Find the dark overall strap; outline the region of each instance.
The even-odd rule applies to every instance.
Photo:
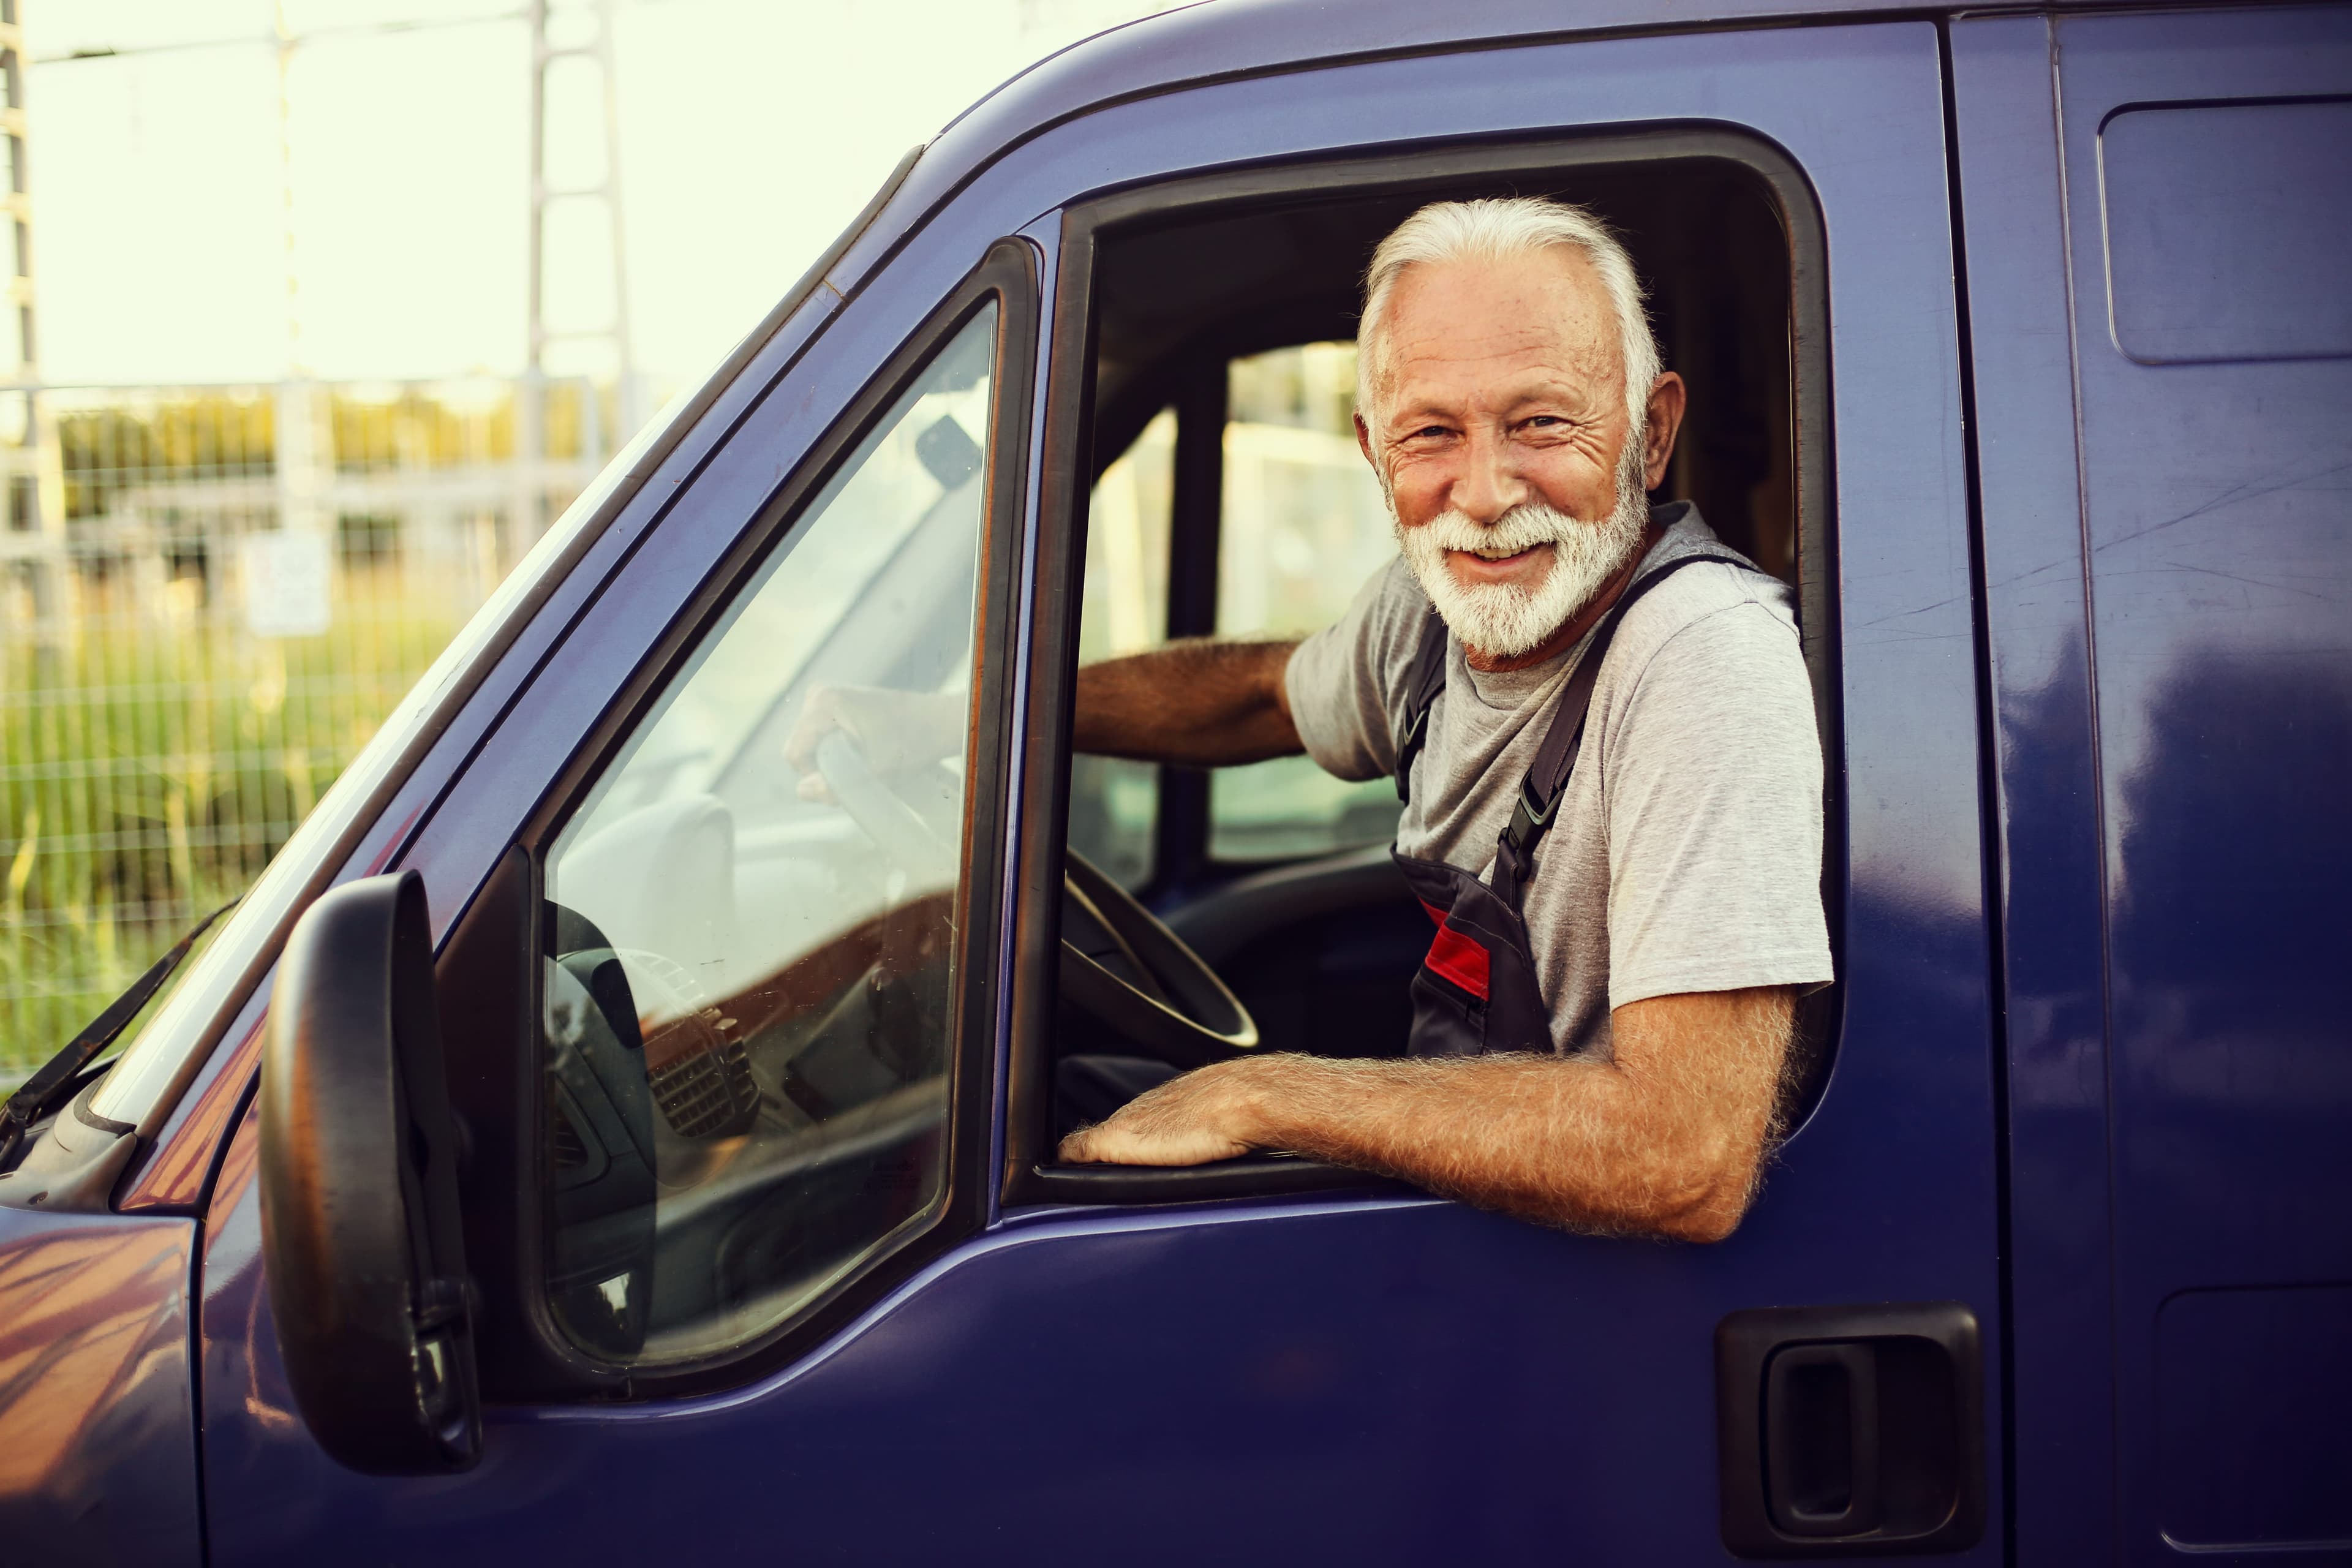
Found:
[[[1429,713],[1444,686],[1446,668],[1447,629],[1433,605],[1424,620],[1416,654],[1410,672],[1404,728],[1398,740],[1395,781],[1398,797],[1402,803],[1410,800],[1410,773],[1413,762],[1425,743]]]
[[[1742,558],[1727,553],[1692,552],[1668,562],[1629,585],[1592,634],[1584,653],[1563,690],[1538,753],[1520,786],[1519,798],[1500,839],[1490,885],[1494,893],[1516,910],[1519,906],[1537,843],[1549,828],[1579,755],[1593,689],[1618,626],[1642,596],[1683,567],[1708,561],[1752,571],[1757,569]]]

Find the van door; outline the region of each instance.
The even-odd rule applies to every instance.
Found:
[[[543,1302],[555,1328],[613,1375],[593,1395],[511,1391],[490,1415],[484,1464],[434,1480],[357,1478],[309,1444],[276,1364],[246,1135],[229,1151],[207,1233],[202,1324],[205,1482],[212,1562],[312,1562],[349,1539],[390,1560],[505,1563],[593,1553],[599,1560],[1025,1563],[1071,1553],[1148,1561],[1718,1563],[1731,1514],[1744,1550],[1808,1555],[1900,1539],[1990,1563],[2001,1504],[1992,1465],[1970,1493],[1964,1451],[1999,1426],[1998,1394],[1965,1351],[2000,1334],[1990,965],[1979,816],[1979,756],[1939,38],[1923,23],[1483,47],[1295,71],[1202,69],[1208,85],[1110,96],[972,157],[945,138],[928,226],[845,273],[848,301],[562,644],[405,855],[433,887],[488,893],[517,844],[552,866],[559,1075],[534,1171],[586,1195]],[[919,595],[893,625],[876,586],[897,556],[830,592],[760,552],[794,526],[855,554],[860,531],[827,530],[802,423],[831,424],[863,384],[837,456],[912,408],[906,441],[871,449],[885,499],[914,487],[920,531],[980,433],[960,420],[962,374],[923,381],[967,318],[928,335],[873,300],[926,296],[914,322],[999,234],[1034,244],[1049,299],[1078,287],[1086,259],[1066,246],[1065,211],[1119,188],[1285,163],[1475,149],[1500,140],[1675,132],[1700,121],[1762,145],[1794,170],[1799,321],[1819,368],[1798,390],[1832,527],[1808,584],[1842,800],[1828,877],[1843,921],[1832,1068],[1737,1236],[1715,1247],[1568,1237],[1402,1191],[1244,1194],[1211,1204],[1033,1202],[992,1175],[1012,1163],[1010,1109],[967,1094],[1051,1007],[1082,386],[1056,379],[1034,412],[1042,481],[1022,549],[1021,598],[970,617]],[[777,1165],[663,1164],[669,1106],[613,1093],[596,1061],[652,1050],[599,1000],[608,954],[727,1130],[737,968],[805,955],[794,943],[833,912],[912,966],[961,940],[970,990],[858,996],[849,1033],[888,1049],[812,1060],[793,1104],[814,1173],[867,1161],[822,1225],[721,1226],[693,1292],[666,1299],[635,1265],[672,1233],[593,1223],[698,1172],[682,1220],[740,1218],[738,1173],[800,1196]],[[1024,672],[993,788],[924,773],[902,796],[905,864],[857,858],[858,839],[787,812],[756,835],[709,769],[743,712],[722,700],[688,703],[700,717],[662,731],[700,679],[760,688],[824,645],[814,605],[877,616],[873,640],[930,641],[904,690],[958,691],[958,660]],[[1246,61],[1257,11],[1172,19],[1211,58]],[[1152,27],[1113,37],[1079,63],[1150,78]],[[1056,376],[1083,361],[1084,316],[1057,312],[1044,349]],[[729,647],[771,591],[794,605],[748,653]],[[1935,1407],[1916,1454],[1856,1440]],[[962,122],[965,136],[1019,117],[1022,92]],[[908,560],[908,583],[937,585],[945,553]],[[1759,1308],[1819,1310],[1792,1320],[1729,1317]]]
[[[2352,766],[2352,628],[2341,608],[2352,561],[2352,20],[2340,8],[1968,22],[1953,29],[2000,755],[2010,1035],[2020,1561],[2158,1563],[2183,1553],[2338,1550],[2351,1541],[2352,1228],[2339,1197],[2352,1183],[2341,1015],[2352,840],[2341,800]]]
[[[1045,1253],[997,1266],[1003,1327],[1034,1319],[1059,1352],[1005,1373],[1005,1393],[1035,1380],[1083,1401],[1074,1429],[1119,1456],[1117,1470],[1058,1506],[1097,1531],[1151,1506],[1171,1473],[1216,1505],[1199,1529],[1294,1554],[1385,1560],[1538,1561],[1565,1549],[1607,1561],[1719,1562],[1727,1545],[1757,1554],[1909,1549],[1998,1554],[1979,1534],[1990,1494],[1888,1457],[1885,1512],[1868,1519],[1848,1450],[1804,1450],[1757,1398],[1787,1342],[1923,1341],[1927,1318],[1834,1320],[1828,1308],[1960,1303],[1990,1347],[1999,1331],[1990,973],[1979,853],[1969,577],[1937,34],[1928,26],[1662,39],[1396,63],[1333,96],[1384,106],[1383,141],[1345,150],[1360,160],[1134,185],[1064,215],[1045,468],[1055,479],[1088,470],[1052,433],[1084,429],[1089,373],[1146,452],[1153,398],[1119,390],[1074,335],[1098,331],[1107,357],[1149,337],[1151,297],[1110,258],[1191,224],[1231,238],[1235,268],[1275,250],[1238,215],[1364,200],[1364,193],[1486,194],[1496,180],[1543,192],[1666,156],[1630,140],[1670,129],[1684,84],[1706,93],[1707,131],[1768,140],[1795,165],[1785,211],[1800,292],[1823,291],[1818,314],[1798,313],[1799,359],[1825,349],[1818,373],[1799,374],[1799,439],[1833,489],[1833,568],[1809,552],[1807,629],[1828,670],[1827,734],[1846,808],[1835,849],[1845,986],[1830,1079],[1741,1232],[1713,1249],[1578,1238],[1397,1194],[1308,1194],[1282,1163],[1185,1179],[1055,1168],[1042,1128],[1043,1062],[1015,1025],[1008,1120],[1009,1228]],[[1479,97],[1490,134],[1557,135],[1566,103],[1607,129],[1548,171],[1542,148],[1440,148],[1422,165],[1395,139],[1456,126],[1454,91]],[[1171,627],[1183,599],[1186,481],[1196,407],[1178,386],[1173,409],[1176,564],[1167,572]],[[1248,95],[1220,90],[1161,100],[1167,128],[1247,111]],[[1886,1370],[1870,1412],[1892,1431],[1921,1409]],[[1115,796],[1081,772],[1082,823],[1104,843]],[[1786,1488],[1815,1458],[1824,1461],[1822,1496],[1810,1506]],[[1195,273],[1160,307],[1161,327],[1208,288]],[[1260,1205],[1168,1209],[1187,1190]],[[1053,1444],[1057,1419],[1042,1414],[1021,1425],[1029,1443]],[[1180,907],[1171,920],[1211,941],[1214,917]],[[1210,399],[1225,462],[1248,456]],[[1146,300],[1114,343],[1114,298]],[[1122,511],[1101,520],[1136,542],[1155,534]],[[1758,1307],[1822,1310],[1775,1323],[1742,1315]],[[1994,1398],[1972,1364],[1964,1394],[1972,1408]],[[1162,790],[1158,847],[1182,802]],[[1216,782],[1192,809],[1212,832]],[[1073,649],[1049,644],[1040,663],[1067,667]],[[1247,883],[1200,905],[1225,912]],[[1076,485],[1045,503],[1080,510]],[[1181,1521],[1165,1528],[1211,1552]]]

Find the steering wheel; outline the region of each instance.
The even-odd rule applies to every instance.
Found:
[[[1066,850],[1059,975],[1062,998],[1144,1054],[1181,1068],[1198,1068],[1257,1047],[1260,1034],[1248,1012],[1203,960],[1113,879],[1072,849]],[[957,849],[880,776],[843,731],[835,730],[815,746],[815,765],[835,800],[874,843],[911,876],[929,881],[952,881]]]
[[[817,769],[837,804],[879,848],[921,886],[953,882],[958,851],[911,804],[882,779],[846,732],[835,728],[819,741],[814,752]]]

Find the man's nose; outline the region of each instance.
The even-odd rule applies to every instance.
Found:
[[[1490,526],[1528,499],[1528,486],[1517,470],[1515,454],[1498,431],[1473,426],[1465,450],[1465,464],[1454,485],[1453,504],[1457,510],[1475,522]]]

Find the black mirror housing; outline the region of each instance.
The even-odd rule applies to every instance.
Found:
[[[259,1098],[261,1199],[265,1260],[277,1330],[295,1403],[323,1448],[344,1466],[371,1474],[427,1474],[466,1469],[478,1459],[483,1440],[475,1350],[475,1290],[466,1268],[458,1197],[459,1130],[449,1110],[436,1012],[430,931],[422,878],[413,871],[358,879],[321,895],[293,930],[278,968],[264,1051]]]

